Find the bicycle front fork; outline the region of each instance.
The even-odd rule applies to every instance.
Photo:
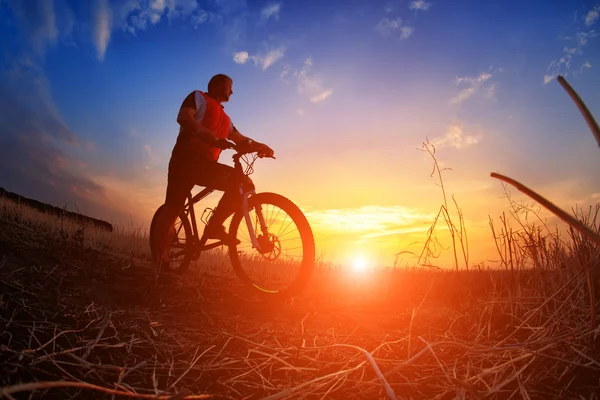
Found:
[[[260,227],[261,234],[257,237],[250,215],[250,208],[248,204],[248,197],[255,194],[255,190],[244,192],[240,188],[240,192],[242,195],[242,204],[244,216],[252,244],[252,247],[262,254],[268,253],[273,250],[273,246],[270,240],[268,229],[262,210],[261,204],[256,204],[254,208],[257,216]]]

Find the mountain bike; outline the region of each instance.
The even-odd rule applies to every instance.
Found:
[[[272,298],[279,297],[284,298],[298,294],[308,283],[315,265],[315,247],[313,234],[309,222],[298,206],[282,195],[267,192],[257,193],[253,190],[245,190],[243,184],[245,177],[253,173],[256,160],[262,157],[255,152],[245,153],[237,151],[233,156],[235,178],[237,183],[236,187],[242,196],[242,203],[230,218],[229,235],[237,238],[238,244],[226,244],[221,241],[209,243],[204,232],[200,235],[194,206],[216,189],[207,186],[193,197],[191,191],[182,210],[175,223],[175,230],[169,252],[168,273],[180,274],[187,270],[191,262],[199,259],[202,252],[222,246],[227,248],[231,264],[236,274],[249,289],[257,294]],[[161,205],[154,214],[150,229],[150,240],[153,259],[157,259],[152,243],[154,222],[165,205]],[[206,207],[199,219],[206,225],[213,210]]]

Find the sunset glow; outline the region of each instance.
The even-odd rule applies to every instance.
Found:
[[[600,0],[317,0],[0,0],[0,354],[1,398],[94,398],[361,399],[599,399],[599,308],[600,207],[600,107]]]
[[[193,90],[205,90],[211,76],[222,71],[233,78],[233,96],[224,106],[237,130],[274,148],[276,159],[258,160],[252,178],[258,191],[280,193],[295,202],[306,213],[315,234],[317,251],[327,261],[342,264],[358,248],[377,256],[377,263],[392,265],[398,252],[420,254],[442,205],[448,209],[457,223],[459,206],[468,236],[469,263],[498,261],[488,222],[506,211],[509,205],[502,186],[489,172],[505,173],[531,186],[563,209],[593,205],[598,201],[600,160],[595,143],[576,107],[555,79],[560,73],[567,78],[595,115],[600,114],[598,23],[597,1],[542,7],[533,2],[515,9],[494,3],[463,1],[442,2],[326,1],[320,3],[181,0],[160,1],[32,2],[0,2],[3,38],[1,98],[9,104],[1,109],[0,186],[28,197],[81,212],[127,228],[146,229],[155,210],[164,202],[169,160],[178,134],[177,114],[184,98]],[[446,221],[439,217],[434,234],[440,239],[440,264],[454,264]],[[436,174],[431,175],[434,161],[421,147],[427,141],[436,148],[436,160],[443,169],[444,193]],[[214,207],[220,195],[214,194],[197,207]],[[231,150],[222,152],[220,162],[231,165]],[[419,257],[406,257],[404,264],[415,264]],[[369,269],[356,260],[352,270]],[[513,190],[514,200],[525,199]]]
[[[352,262],[352,268],[354,272],[359,273],[364,273],[368,270],[370,266],[368,261],[365,258],[361,257],[356,257]]]

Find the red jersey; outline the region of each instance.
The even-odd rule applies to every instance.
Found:
[[[197,90],[190,93],[183,102],[181,108],[186,107],[191,107],[195,110],[194,119],[215,134],[217,138],[223,139],[227,139],[233,130],[233,124],[220,103],[202,91]],[[188,132],[181,126],[178,138],[175,147],[179,147],[189,152],[193,153],[211,160],[217,161],[222,150],[209,145],[192,132]]]

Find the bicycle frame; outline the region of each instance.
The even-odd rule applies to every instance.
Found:
[[[196,251],[193,259],[197,259],[202,251],[208,250],[223,245],[220,241],[206,245],[207,238],[205,238],[203,234],[200,238],[194,205],[217,189],[206,187],[194,196],[188,194],[188,200],[184,208],[183,212],[191,221],[193,242],[192,246]],[[239,158],[243,155],[238,153],[233,155],[234,165],[234,169],[238,179],[237,189],[242,197],[242,208],[253,248],[261,252],[261,246],[254,230],[250,215],[250,209],[248,205],[248,200],[251,195],[255,194],[255,190],[244,191],[243,181],[246,175],[243,171]],[[261,231],[265,238],[269,237],[268,229],[260,205],[254,208],[257,214]]]

